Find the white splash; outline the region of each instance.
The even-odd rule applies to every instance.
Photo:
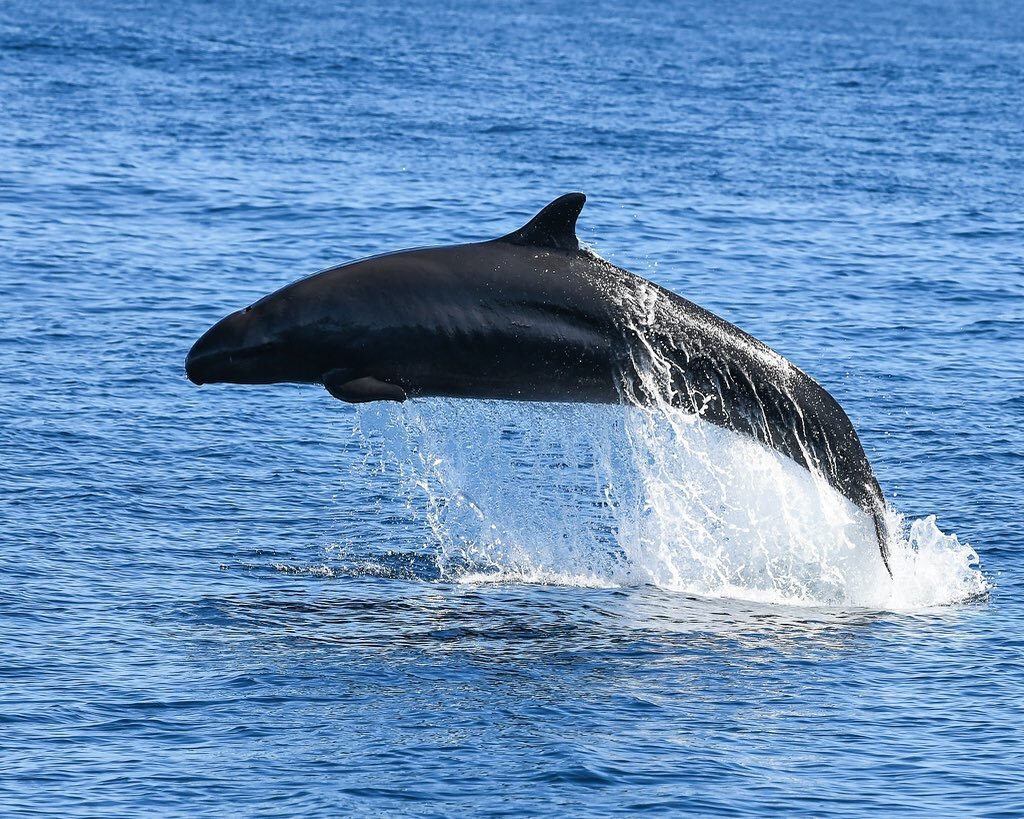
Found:
[[[674,591],[775,603],[900,610],[952,604],[978,598],[989,589],[974,549],[937,529],[934,516],[911,522],[908,533],[890,546],[891,578],[882,565],[871,520],[824,481],[773,450],[676,409],[431,399],[396,405],[366,405],[358,410],[359,427],[371,454],[367,461],[395,476],[411,512],[422,513],[442,576],[461,582],[524,582],[604,587],[649,584]],[[905,532],[904,522],[894,513],[889,521],[891,532]]]

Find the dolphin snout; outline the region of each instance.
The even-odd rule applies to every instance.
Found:
[[[252,323],[248,310],[235,312],[218,322],[196,341],[185,359],[185,371],[189,380],[198,385],[219,383],[252,384],[278,383],[282,381],[313,382],[320,371],[312,374],[305,365],[306,360],[282,347],[264,325]]]
[[[208,382],[204,372],[209,368],[203,364],[208,364],[209,356],[197,351],[198,343],[190,351],[185,360],[185,372],[188,379],[196,385],[201,385]]]
[[[246,323],[243,317],[245,311],[236,311],[215,323],[192,346],[185,360],[185,371],[189,380],[198,385],[224,382],[234,380],[234,359],[237,353],[245,348]]]
[[[185,360],[185,371],[189,380],[198,385],[213,383],[223,380],[226,363],[230,362],[230,352],[235,346],[234,341],[237,334],[235,327],[236,322],[233,314],[218,322],[201,336],[192,346]]]

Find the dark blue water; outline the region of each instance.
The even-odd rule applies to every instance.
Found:
[[[605,815],[649,812],[755,816],[936,815],[1020,816],[1024,811],[1024,367],[1024,16],[1015,2],[717,4],[439,3],[12,3],[0,5],[0,450],[3,466],[0,513],[0,811],[5,815]],[[588,193],[579,236],[599,254],[677,291],[759,336],[823,383],[848,410],[907,533],[890,581],[868,549],[829,550],[841,540],[819,508],[800,525],[755,517],[695,551],[686,502],[698,483],[677,454],[714,473],[710,491],[746,515],[777,487],[730,443],[688,428],[652,429],[606,409],[429,401],[356,411],[314,387],[192,387],[181,366],[191,342],[217,318],[298,277],[333,263],[400,247],[491,238],[516,228],[551,198],[572,189]],[[628,485],[639,507],[601,505],[611,479]],[[809,525],[822,551],[802,548]]]

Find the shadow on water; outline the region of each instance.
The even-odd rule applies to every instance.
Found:
[[[187,616],[203,630],[209,627],[216,640],[241,640],[267,646],[280,642],[332,645],[341,650],[378,656],[413,652],[431,655],[457,653],[480,663],[516,666],[584,659],[589,662],[606,655],[637,658],[650,654],[677,657],[697,653],[769,650],[793,655],[842,654],[876,638],[877,626],[891,626],[910,634],[920,625],[924,630],[969,616],[969,608],[944,606],[907,614],[874,610],[807,607],[724,598],[706,598],[648,586],[625,588],[588,588],[507,583],[462,583],[343,572],[301,571],[301,582],[270,591],[201,600]],[[285,575],[295,577],[296,569],[278,567]]]

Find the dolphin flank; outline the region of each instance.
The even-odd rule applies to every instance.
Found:
[[[258,384],[289,382],[322,384],[332,396],[346,402],[399,401],[418,396],[602,403],[666,401],[717,425],[747,435],[825,477],[829,484],[873,518],[881,557],[889,570],[884,497],[849,417],[828,392],[789,361],[737,327],[656,284],[607,262],[580,246],[574,228],[586,198],[581,192],[558,197],[522,228],[499,239],[462,245],[399,251],[333,267],[293,283],[220,320],[195,343],[186,360],[186,373],[192,382]]]

